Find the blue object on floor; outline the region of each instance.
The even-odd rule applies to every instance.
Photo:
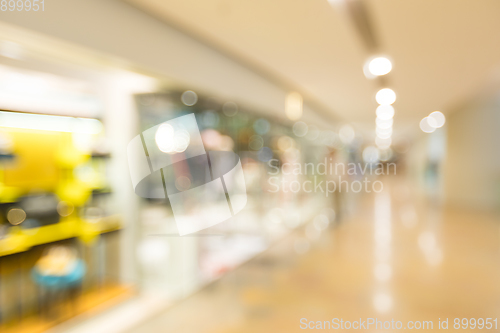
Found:
[[[86,271],[84,262],[80,259],[77,259],[73,269],[69,273],[65,275],[45,275],[40,273],[36,266],[32,270],[32,276],[34,280],[37,284],[47,288],[54,289],[63,289],[73,287],[81,283]]]

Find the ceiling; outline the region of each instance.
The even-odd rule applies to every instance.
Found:
[[[378,47],[376,51],[368,48],[342,3],[354,0],[312,0],[202,0],[126,0],[135,6],[195,36],[206,43],[224,51],[248,65],[266,73],[302,93],[306,99],[322,105],[336,116],[348,121],[373,125],[376,105],[374,95],[381,85],[377,80],[366,80],[362,70],[365,60],[374,52],[386,54],[393,60],[393,71],[387,75],[385,83],[397,93],[395,124],[395,130],[410,126],[416,129],[421,118],[436,110],[447,113],[457,104],[473,94],[488,81],[500,64],[500,0],[373,0],[364,2]]]

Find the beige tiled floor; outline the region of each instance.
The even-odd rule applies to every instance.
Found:
[[[433,321],[433,331],[438,331],[438,320],[449,319],[449,329],[453,329],[454,318],[500,318],[500,223],[491,215],[453,209],[442,210],[434,204],[416,199],[407,188],[397,184],[376,195],[366,195],[361,199],[353,215],[340,224],[324,232],[318,240],[310,240],[311,249],[303,254],[296,253],[295,244],[306,239],[304,229],[298,230],[265,253],[231,273],[212,285],[130,332],[211,332],[304,332],[300,328],[300,319],[327,321],[337,317],[348,321],[370,318],[401,321],[404,328],[408,321]],[[373,325],[369,332],[398,330],[375,330]],[[471,329],[460,329],[465,333]]]

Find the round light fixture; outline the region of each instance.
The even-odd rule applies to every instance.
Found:
[[[445,117],[443,113],[439,111],[433,111],[428,117],[428,118],[433,120],[434,121],[433,124],[429,123],[431,126],[435,126],[435,128],[441,128],[445,123]]]
[[[385,120],[378,118],[376,120],[376,124],[377,128],[385,129],[390,128],[392,127],[393,123],[393,119],[389,119]]]
[[[435,131],[436,129],[436,123],[434,119],[433,118],[425,117],[420,122],[420,127],[423,132],[427,133],[431,133]]]
[[[369,73],[375,76],[379,76],[388,74],[392,69],[392,64],[390,60],[388,58],[384,57],[377,57],[370,60],[368,66]]]
[[[396,100],[396,95],[394,91],[392,89],[388,88],[384,88],[384,89],[379,90],[376,95],[376,100],[378,104],[383,105],[389,105],[393,104]]]
[[[384,120],[393,118],[395,113],[394,108],[390,105],[379,105],[376,110],[376,112],[377,118],[382,119]]]

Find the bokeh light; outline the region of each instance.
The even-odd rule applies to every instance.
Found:
[[[438,111],[434,111],[428,116],[428,120],[429,124],[430,125],[436,128],[440,128],[443,126],[444,126],[446,120],[444,115],[442,112]],[[429,122],[429,118],[433,120],[433,122]]]
[[[377,118],[376,120],[376,124],[377,128],[386,129],[392,127],[393,123],[393,119],[383,119]]]
[[[345,125],[341,127],[339,131],[339,136],[341,140],[344,144],[348,144],[350,143],[354,140],[355,136],[355,132],[351,125]]]
[[[185,91],[181,96],[181,102],[187,106],[192,106],[196,104],[198,100],[198,96],[197,95],[194,91],[188,90],[189,91]]]
[[[229,117],[235,116],[238,112],[238,107],[236,103],[230,101],[225,103],[224,102],[222,109],[224,114]]]
[[[175,143],[174,139],[175,133],[174,128],[169,124],[163,124],[159,126],[155,135],[155,141],[158,147],[162,152],[169,153],[175,150]]]
[[[362,154],[363,158],[363,161],[366,163],[377,163],[379,160],[379,151],[376,147],[370,146],[369,146],[364,149]]]
[[[298,137],[302,137],[306,135],[308,131],[308,125],[300,120],[293,125],[293,130],[294,134]]]
[[[256,133],[262,135],[268,133],[271,127],[270,123],[265,119],[263,118],[259,118],[254,122],[253,127]]]
[[[376,100],[378,104],[383,105],[389,105],[393,104],[396,100],[396,95],[394,91],[392,89],[388,88],[384,88],[384,89],[379,90],[376,95]]]
[[[384,120],[393,118],[393,117],[395,113],[394,108],[393,109],[392,105],[379,105],[376,110],[376,114],[377,118],[382,119]]]
[[[375,142],[378,148],[381,149],[387,149],[391,146],[392,142],[391,138],[387,138],[385,139],[378,137],[376,137],[375,140]]]
[[[9,210],[7,214],[7,219],[11,225],[18,225],[23,222],[26,218],[26,213],[23,209],[19,208],[13,208]]]
[[[291,120],[297,120],[301,118],[303,111],[303,99],[301,95],[296,92],[292,92],[287,95],[285,103],[285,112],[287,117]]]
[[[435,131],[436,129],[436,124],[434,119],[428,117],[424,117],[420,122],[420,128],[423,132],[427,133],[431,133]]]
[[[375,76],[379,76],[388,74],[392,69],[392,64],[390,60],[388,58],[384,57],[377,57],[370,60],[368,65],[368,69],[371,74]]]

